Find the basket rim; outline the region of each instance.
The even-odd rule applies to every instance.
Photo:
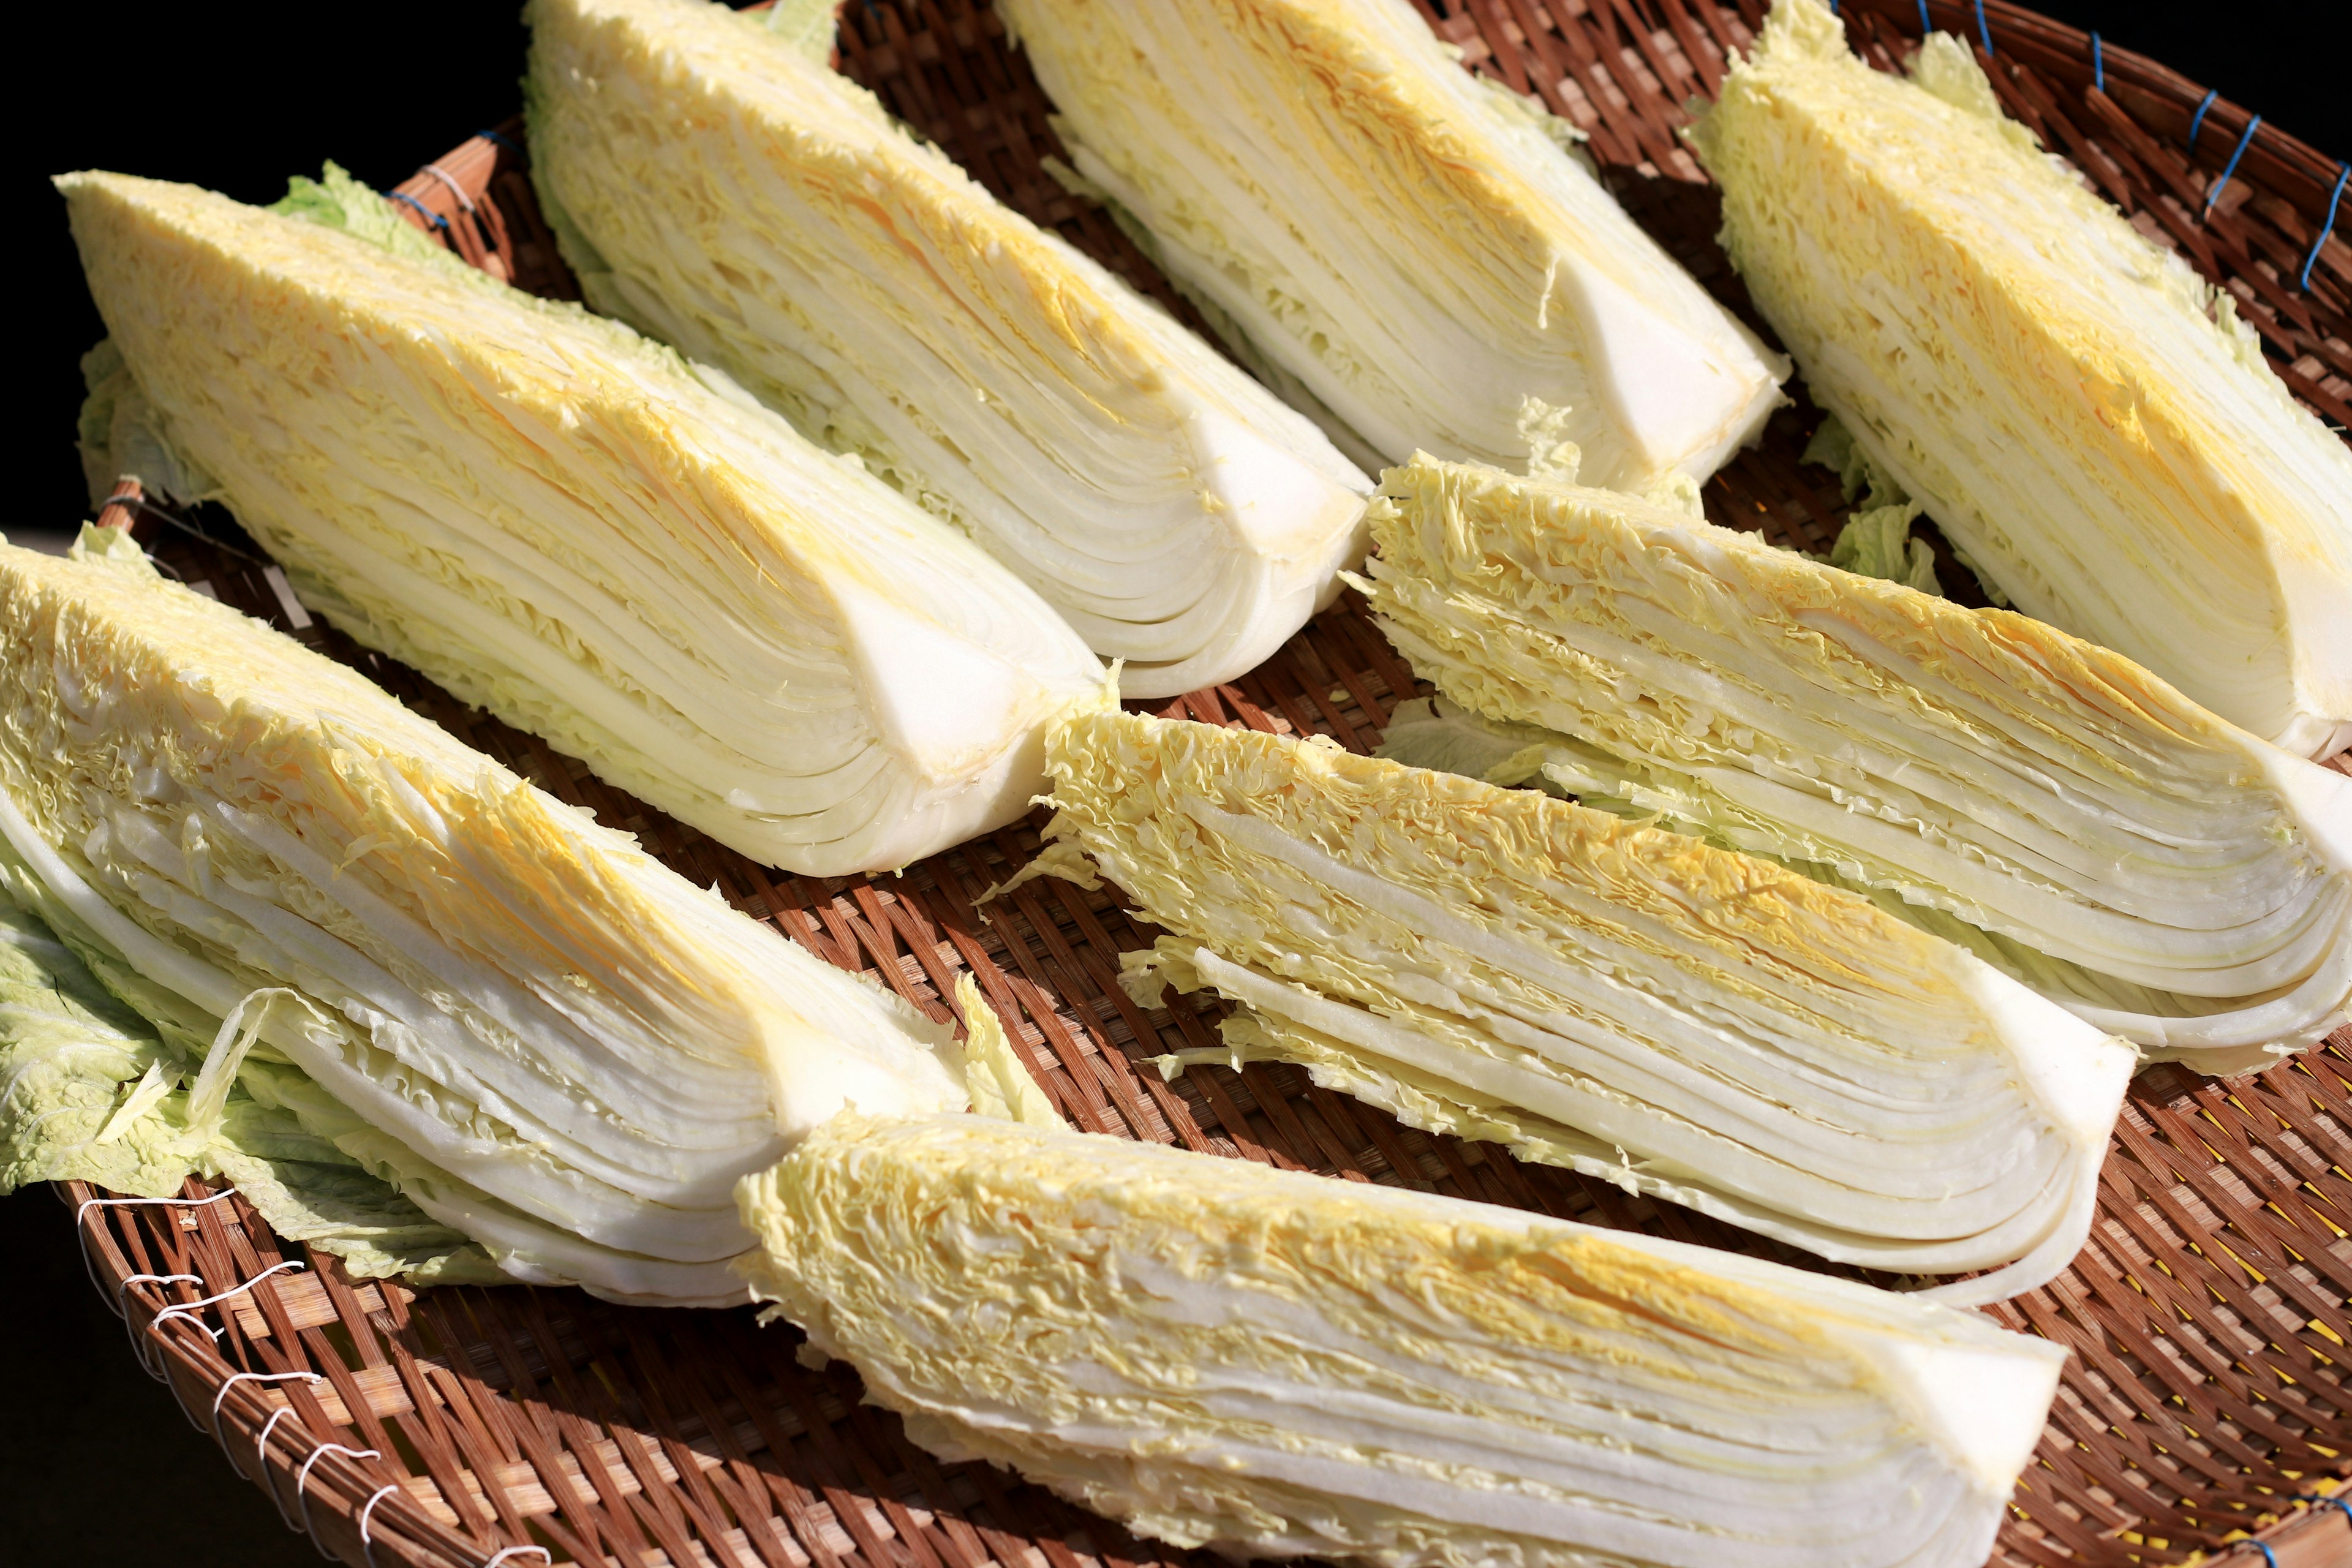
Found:
[[[1977,23],[1980,15],[1994,45],[1993,58],[2005,45],[2032,65],[2087,92],[2100,75],[2126,91],[2103,94],[2112,100],[2137,97],[2142,109],[2160,110],[2161,123],[2152,128],[2184,140],[2200,104],[2205,106],[2202,127],[2188,153],[2196,163],[2216,172],[2231,162],[2232,150],[2252,125],[2255,128],[2239,166],[2314,216],[2327,210],[2330,190],[2348,164],[2345,158],[2332,158],[2278,124],[2147,55],[2090,33],[2011,0],[1842,0],[1840,11],[1871,11],[1915,32],[1921,13],[1935,16],[1938,28],[1965,41],[1982,61],[1987,57]],[[1744,12],[1758,0],[1738,0]]]

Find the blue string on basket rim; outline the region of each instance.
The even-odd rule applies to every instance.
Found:
[[[2340,164],[2338,176],[2332,189],[2326,217],[2319,234],[2315,237],[2298,275],[2298,288],[2307,292],[2311,271],[2332,230],[2348,175],[2352,175],[2352,164]],[[2344,1504],[2342,1499],[2329,1499],[2344,1507],[2348,1515],[2352,1515],[2352,1505]]]
[[[2104,92],[2104,72],[2103,46],[2100,33],[2095,29],[2090,35],[2093,52],[2094,79],[2094,89]]]
[[[2267,1543],[2255,1540],[2248,1542],[2261,1552],[2269,1568],[2279,1568],[2278,1561],[2272,1548]]]
[[[512,141],[495,130],[483,129],[477,131],[474,134],[477,139],[488,141],[495,145],[520,154],[522,149]]]
[[[414,197],[404,192],[394,190],[385,193],[387,199],[404,204],[425,218],[430,225],[446,236],[451,235],[448,220],[434,211]]]
[[[1984,51],[1988,58],[1992,57],[1995,52],[1984,8],[1984,0],[1975,0],[1975,13],[1980,38]]]
[[[2203,215],[2209,215],[2221,194],[2231,179],[2263,118],[2260,114],[2254,114],[2249,121],[2219,177],[2209,188],[2202,210]]]
[[[2210,89],[2200,103],[2191,120],[2187,144],[2189,150],[2193,151],[2201,129],[2202,122],[2218,95],[2218,89]]]
[[[1918,7],[1923,38],[1934,30],[1928,9],[1927,0],[1918,0]]]

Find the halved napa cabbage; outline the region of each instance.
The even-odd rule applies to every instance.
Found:
[[[1580,447],[1589,474],[1633,489],[1679,473],[1703,480],[1761,428],[1787,369],[1634,224],[1563,142],[1576,134],[1562,122],[1463,69],[1409,0],[1004,0],[997,6],[1063,117],[1055,123],[1083,177],[1148,232],[1150,251],[1237,352],[1370,469],[1423,447],[1467,461],[1517,460],[1523,405],[1531,398],[1562,414],[1553,439]]]
[[[1847,49],[1843,25],[1819,0],[1777,0],[1754,51],[1735,68],[1690,138],[1724,191],[1724,245],[1759,308],[1797,359],[1813,396],[2017,608],[2129,657],[2221,717],[2297,754],[2322,758],[2352,742],[2352,450],[2286,392],[2232,301],[2142,236],[2002,111],[1967,45],[1940,33],[1926,40],[1908,81],[1871,69]]]
[[[352,671],[157,574],[125,535],[91,529],[76,560],[0,548],[0,821],[9,888],[148,1020],[163,1044],[147,1047],[115,1019],[111,1061],[158,1086],[128,1122],[159,1112],[134,1145],[157,1161],[203,1158],[228,1114],[232,1087],[394,1187],[424,1216],[472,1237],[511,1279],[581,1284],[609,1297],[680,1302],[740,1299],[727,1261],[751,1244],[732,1206],[732,1185],[847,1103],[913,1112],[963,1105],[945,1033],[898,999],[793,945],[409,710]],[[68,1111],[91,1096],[58,1079],[55,1103]],[[176,1112],[160,1102],[187,1079]],[[48,1051],[48,1076],[75,1065]]]
[[[1671,824],[1872,892],[1886,910],[1959,942],[2100,1028],[2211,1072],[2244,1071],[2320,1040],[2352,1016],[2352,783],[2218,719],[2132,661],[2018,614],[1965,608],[1898,584],[1854,575],[1633,498],[1422,458],[1386,474],[1368,592],[1391,639],[1453,704],[1509,725],[1478,747],[1462,719],[1392,726],[1381,754],[1510,784],[1542,777],[1589,804]]]
[[[542,203],[592,303],[720,368],[821,444],[854,454],[926,508],[959,527],[1062,613],[1097,654],[1122,659],[1126,694],[1159,698],[1231,679],[1259,664],[1338,591],[1335,572],[1361,559],[1367,479],[1311,424],[1095,262],[1003,205],[950,161],[894,123],[870,94],[826,68],[833,6],[798,40],[702,0],[533,0],[530,91],[532,169]]]
[[[2087,1231],[2104,1152],[2136,1053],[1957,946],[1895,920],[1860,897],[1771,863],[1548,797],[1276,736],[1110,712],[1066,722],[1050,735],[1055,839],[1076,847],[1169,934],[1125,961],[1125,981],[1138,999],[1207,986],[1241,1004],[1212,1059],[1283,1058],[1421,1127],[1480,1138],[1676,1202],[1840,1261],[1910,1273],[1995,1272],[1935,1288],[1952,1301],[1990,1300],[2046,1281],[2069,1263]]]
[[[845,459],[822,452],[730,384],[616,324],[507,288],[440,250],[331,168],[324,184],[299,181],[284,216],[186,186],[98,173],[60,178],[93,294],[138,388],[186,466],[207,475],[311,605],[346,631],[590,764],[611,781],[753,858],[811,875],[895,868],[1021,815],[1042,777],[1041,729],[1055,716],[1109,700],[1103,668],[1045,604],[967,540]]]

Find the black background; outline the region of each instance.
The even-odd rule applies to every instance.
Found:
[[[516,110],[525,35],[507,0],[405,0],[383,6],[336,7],[243,0],[235,5],[50,5],[22,14],[14,48],[17,130],[5,195],[13,284],[0,296],[8,362],[19,384],[8,434],[10,500],[0,531],[68,531],[89,510],[72,437],[81,392],[78,358],[103,331],[87,297],[49,174],[91,166],[204,184],[248,203],[275,200],[289,175],[333,158],[378,188],[404,180],[421,162]],[[305,1540],[288,1534],[258,1489],[237,1482],[211,1445],[137,1369],[118,1324],[83,1279],[68,1214],[43,1188],[0,1201],[0,1564],[169,1563],[183,1568],[266,1568],[319,1561]],[[2047,0],[2043,11],[2170,65],[2337,158],[2349,154],[2342,0],[2235,0],[2172,5],[2113,0]]]

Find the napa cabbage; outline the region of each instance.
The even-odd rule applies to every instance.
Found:
[[[2016,613],[1972,608],[1834,569],[1635,498],[1420,458],[1386,474],[1367,594],[1390,639],[1454,707],[1504,727],[1519,765],[1506,778],[1461,712],[1414,711],[1391,729],[1382,754],[1512,784],[1538,776],[1591,805],[1656,819],[1868,892],[1891,912],[1958,942],[2100,1028],[2132,1039],[2150,1057],[2232,1073],[2314,1044],[2352,1017],[2352,782],[2228,724],[2131,660]]]
[[[490,1283],[505,1279],[484,1249],[429,1215],[331,1142],[307,1131],[258,1082],[294,1071],[248,1059],[215,1117],[199,1127],[188,1111],[202,1054],[179,1049],[97,975],[110,962],[82,938],[90,963],[29,911],[45,900],[20,861],[0,843],[0,870],[10,896],[0,899],[0,1195],[37,1181],[82,1181],[110,1192],[158,1197],[177,1194],[192,1173],[226,1179],[279,1236],[337,1255],[355,1279],[397,1274],[419,1283]]]
[[[2103,1155],[2136,1053],[1958,947],[1896,920],[1861,897],[1766,861],[1556,799],[1272,735],[1114,713],[1071,720],[1051,734],[1053,838],[1079,851],[1166,933],[1123,961],[1122,983],[1151,1005],[1168,986],[1212,990],[1243,1005],[1223,1024],[1224,1049],[1163,1061],[1282,1059],[1423,1128],[1480,1139],[1678,1203],[1836,1260],[1913,1274],[1990,1273],[1934,1288],[1955,1301],[1990,1300],[2046,1281],[2069,1263],[2087,1232]]]
[[[944,1458],[1001,1464],[1159,1540],[1243,1556],[1313,1556],[1402,1568],[1633,1563],[1678,1568],[1978,1568],[2040,1435],[2065,1352],[1969,1313],[1756,1259],[1453,1199],[1119,1140],[969,1115],[882,1121],[850,1115],[818,1131],[772,1171],[744,1181],[740,1200],[763,1247],[742,1264],[755,1293],[807,1328],[811,1348],[856,1365],[870,1398],[904,1416],[910,1437]]]
[[[1110,700],[1105,670],[1048,605],[966,539],[847,459],[817,449],[724,379],[577,307],[530,298],[465,266],[401,222],[383,201],[331,169],[269,213],[187,186],[96,173],[62,177],[77,242],[113,346],[168,443],[284,566],[301,599],[341,629],[591,765],[606,779],[753,858],[810,875],[894,868],[1019,816],[1042,777],[1041,731],[1055,716]]]
[[[1925,41],[1907,80],[1871,69],[1847,49],[1843,26],[1820,0],[1777,0],[1753,52],[1735,67],[1690,139],[1724,190],[1724,245],[1754,300],[1803,370],[1811,395],[2017,608],[2131,658],[2220,717],[2301,756],[2324,757],[2352,742],[2352,450],[2286,391],[2232,303],[2147,239],[2006,117],[1968,45],[1940,33]]]
[[[156,1085],[113,1140],[125,1152],[87,1173],[135,1190],[177,1184],[170,1159],[210,1159],[239,1182],[311,1191],[312,1222],[328,1227],[436,1224],[472,1240],[505,1276],[651,1301],[740,1300],[728,1260],[751,1244],[732,1206],[732,1185],[851,1101],[870,1110],[924,1111],[965,1104],[948,1035],[901,1001],[798,948],[414,713],[353,671],[157,574],[125,534],[91,529],[74,560],[0,548],[0,826],[11,896],[58,934],[147,1030],[85,1000],[70,1022],[91,1044],[13,1062],[6,1135],[21,1104],[49,1138],[105,1148],[126,1080]],[[207,1156],[237,1096],[296,1126],[306,1141]],[[345,1167],[338,1194],[278,1172],[284,1161]],[[51,1156],[30,1144],[11,1151],[21,1181]],[[383,1234],[377,1250],[415,1252],[416,1237]],[[361,1174],[395,1190],[407,1206],[391,1211]]]
[[[1316,427],[1103,268],[1001,204],[939,151],[908,135],[866,91],[826,68],[833,5],[778,5],[786,31],[701,0],[534,0],[529,94],[533,177],[551,222],[592,305],[720,368],[818,443],[849,454],[971,538],[1058,610],[1100,656],[1124,660],[1120,686],[1129,697],[1163,697],[1234,679],[1263,661],[1339,590],[1335,571],[1360,560],[1368,480]]]
[[[1521,404],[1529,396],[1565,414],[1559,438],[1580,447],[1594,478],[1638,489],[1675,472],[1702,480],[1761,429],[1787,369],[1643,232],[1562,142],[1575,133],[1511,93],[1465,72],[1409,0],[1005,0],[997,7],[1054,102],[1078,174],[1148,233],[1151,253],[1246,363],[1259,363],[1369,469],[1423,447],[1463,460],[1515,460]]]

